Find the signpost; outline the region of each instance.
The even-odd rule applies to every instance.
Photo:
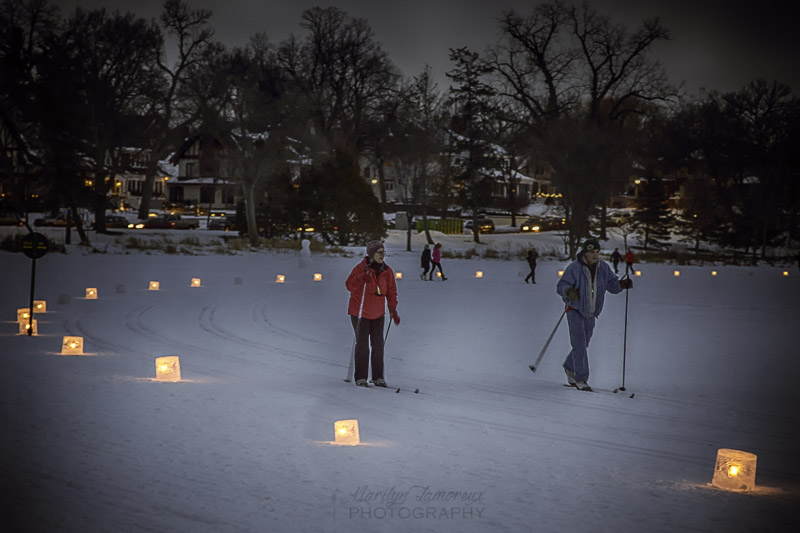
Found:
[[[33,306],[35,289],[36,260],[44,256],[47,252],[49,248],[47,237],[40,233],[33,232],[23,237],[21,245],[23,254],[32,259],[31,287],[30,291],[29,314],[29,321],[28,336],[32,335],[33,331],[33,315],[34,311]]]

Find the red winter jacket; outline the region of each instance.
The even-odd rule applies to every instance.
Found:
[[[633,264],[634,262],[634,255],[632,251],[628,250],[624,256],[624,260],[626,263]]]
[[[367,319],[375,319],[385,315],[385,307],[387,303],[391,317],[397,306],[397,288],[393,271],[385,262],[376,278],[374,270],[367,266],[366,257],[364,260],[353,269],[346,282],[346,287],[350,293],[348,309],[348,314],[358,317],[362,299],[362,292],[367,284],[363,302],[363,309],[361,316]],[[363,272],[366,266],[368,271]]]

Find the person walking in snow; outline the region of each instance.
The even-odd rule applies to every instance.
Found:
[[[527,261],[530,269],[530,273],[526,276],[525,281],[528,284],[529,278],[534,285],[535,283],[535,271],[537,264],[537,259],[539,255],[535,247],[527,252]]]
[[[613,264],[615,274],[618,274],[618,266],[622,258],[618,248],[615,248],[613,253],[611,254],[610,258]]]
[[[367,380],[371,359],[372,381],[376,386],[387,387],[384,377],[384,345],[383,330],[385,319],[385,309],[388,304],[389,314],[394,323],[399,325],[400,319],[396,309],[398,304],[397,295],[397,288],[393,271],[384,261],[385,253],[384,244],[374,239],[366,244],[366,257],[354,267],[346,281],[346,287],[350,294],[348,309],[356,339],[355,350],[355,385],[369,387]],[[370,359],[370,345],[372,350]]]
[[[428,244],[425,244],[424,248],[421,255],[421,267],[424,271],[420,274],[420,278],[424,281],[426,277],[431,266],[432,257],[430,248]]]
[[[635,259],[633,251],[629,248],[624,256],[624,260],[626,264],[626,275],[629,275],[631,272],[635,274],[635,270],[633,266]]]
[[[566,311],[571,346],[571,350],[564,361],[563,366],[569,385],[574,386],[579,390],[588,391],[592,390],[588,383],[589,374],[588,347],[597,319],[602,311],[606,291],[616,295],[624,289],[631,289],[633,284],[631,279],[620,280],[607,263],[599,260],[600,244],[596,238],[589,238],[582,244],[582,248],[573,262],[569,264],[557,284],[557,292],[567,306]]]
[[[433,250],[432,255],[432,263],[433,265],[431,269],[430,274],[429,280],[432,280],[434,273],[435,269],[438,267],[440,273],[443,281],[448,280],[443,273],[441,262],[441,253],[442,243],[436,243]]]

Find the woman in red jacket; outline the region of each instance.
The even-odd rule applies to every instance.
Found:
[[[346,282],[346,287],[350,293],[348,309],[356,339],[355,350],[355,385],[369,387],[367,380],[370,360],[370,344],[372,349],[371,363],[372,381],[376,386],[385,387],[383,356],[384,355],[383,332],[386,305],[388,305],[390,316],[396,325],[401,322],[396,310],[397,304],[397,288],[393,271],[384,261],[385,251],[384,245],[379,241],[370,241],[366,246],[366,257],[351,272]]]

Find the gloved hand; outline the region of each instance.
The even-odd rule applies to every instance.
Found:
[[[392,310],[390,314],[393,321],[394,321],[395,325],[399,325],[400,321],[400,319],[399,315],[396,310]]]
[[[567,297],[570,301],[575,301],[579,299],[580,297],[580,293],[578,289],[572,288],[570,288],[565,291],[565,293]]]
[[[631,289],[633,286],[633,282],[632,280],[628,278],[629,279],[624,279],[620,280],[619,284],[622,289]]]

